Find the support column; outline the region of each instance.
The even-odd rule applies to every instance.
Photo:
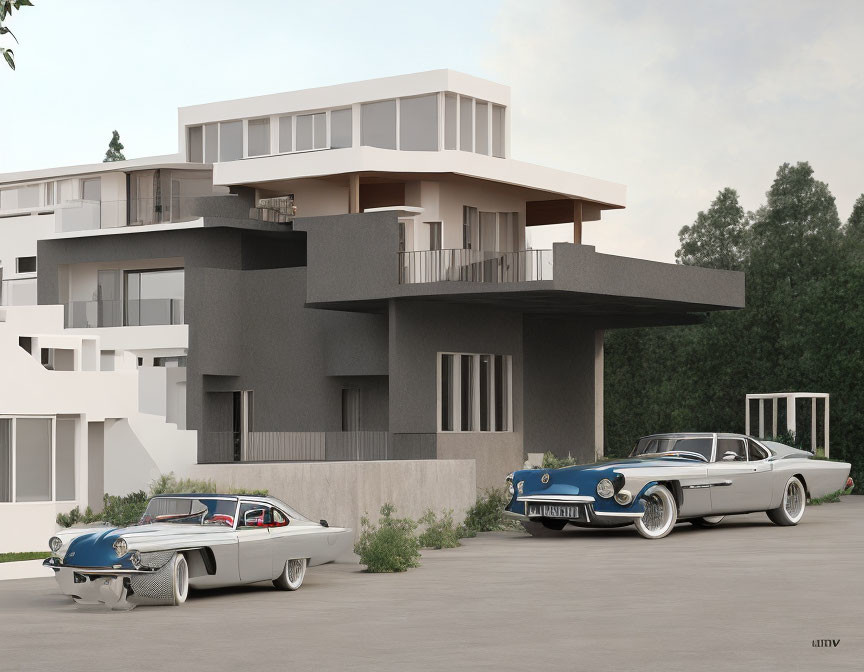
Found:
[[[816,438],[817,426],[816,416],[817,410],[817,401],[814,396],[811,400],[811,450],[815,455],[817,444]]]
[[[745,433],[747,436],[751,436],[750,427],[750,403],[751,401],[749,397],[745,397]]]
[[[580,245],[582,242],[582,229],[583,217],[582,200],[574,200],[573,202],[574,206],[573,219],[574,233],[573,240],[574,244]]]
[[[787,414],[786,423],[787,427],[787,431],[793,435],[796,433],[796,400],[794,396],[790,396],[786,398]]]
[[[778,400],[777,396],[772,398],[773,412],[772,435],[775,439],[778,435]]]
[[[360,212],[359,205],[359,174],[354,173],[349,175],[349,214],[355,214]]]
[[[594,423],[595,455],[597,459],[604,457],[604,334],[604,330],[599,329],[595,331],[594,354]]]
[[[765,438],[765,429],[764,406],[764,399],[760,398],[759,401],[759,438]]]
[[[830,397],[826,395],[825,399],[824,420],[824,455],[826,458],[830,457],[829,448],[829,427],[830,405],[829,401]]]

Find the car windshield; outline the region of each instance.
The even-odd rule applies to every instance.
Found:
[[[156,497],[151,499],[141,519],[139,524],[164,523],[192,524],[201,525],[221,525],[233,527],[237,501],[233,499],[221,499],[201,497]]]
[[[646,437],[639,440],[629,456],[634,457],[676,451],[684,451],[702,454],[707,460],[711,459],[713,443],[713,437]]]

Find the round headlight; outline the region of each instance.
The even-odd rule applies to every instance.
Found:
[[[598,482],[597,488],[596,490],[598,495],[603,498],[609,498],[613,497],[614,493],[614,487],[612,483],[609,479],[604,478]]]
[[[629,491],[625,490],[620,490],[615,496],[615,501],[622,505],[628,505],[632,499],[632,495]]]
[[[508,493],[512,497],[514,493],[513,478],[514,474],[512,473],[507,476],[506,480]]]
[[[124,556],[127,552],[127,544],[124,539],[120,538],[114,542],[113,547],[118,557]]]
[[[49,539],[49,547],[52,552],[57,553],[62,546],[62,540],[58,537],[54,536]]]

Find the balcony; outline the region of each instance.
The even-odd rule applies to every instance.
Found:
[[[437,250],[399,252],[399,284],[415,284],[441,282],[508,283],[553,280],[553,259],[552,250],[525,250],[509,252],[488,251],[465,249]]]
[[[65,304],[65,328],[90,328],[135,326],[184,325],[184,300],[173,298],[156,298],[136,300],[107,300],[73,301]]]
[[[222,432],[204,432],[203,437],[203,454],[198,461],[202,463],[248,462],[302,461],[364,461],[393,459],[387,431],[315,432],[249,432],[245,436],[240,432],[226,431]]]
[[[31,278],[20,278],[8,279],[0,281],[0,306],[12,306],[37,305],[37,279],[33,277]]]

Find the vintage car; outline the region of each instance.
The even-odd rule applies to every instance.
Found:
[[[43,564],[53,569],[61,591],[83,605],[102,605],[115,609],[128,609],[141,604],[183,604],[190,588],[212,588],[268,581],[281,590],[297,590],[302,585],[307,567],[332,562],[350,549],[353,538],[351,529],[329,527],[326,521],[311,522],[277,498],[239,495],[171,494],[151,498],[138,525],[125,528],[104,527],[65,530],[48,540],[52,555]]]
[[[796,525],[802,518],[807,500],[853,486],[848,463],[815,459],[811,453],[778,443],[735,434],[688,433],[651,435],[640,439],[626,459],[554,469],[528,469],[515,472],[506,478],[511,499],[505,510],[506,517],[520,521],[529,533],[536,536],[556,533],[568,524],[581,527],[612,527],[633,524],[643,537],[657,539],[667,536],[677,522],[686,521],[701,527],[716,527],[726,515],[765,511],[776,525]]]

